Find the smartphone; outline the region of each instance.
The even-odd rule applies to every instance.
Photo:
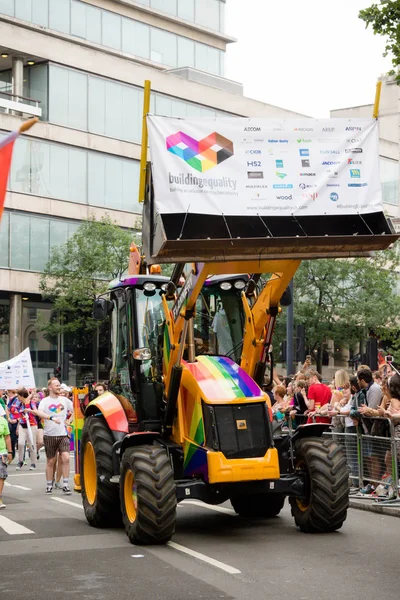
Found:
[[[393,356],[391,355],[387,355],[385,358],[385,362],[389,364],[391,364],[393,361]]]
[[[311,355],[307,355],[306,358],[306,360],[311,362]]]

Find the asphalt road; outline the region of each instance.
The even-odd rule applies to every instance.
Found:
[[[398,518],[350,509],[345,525],[340,532],[324,535],[305,535],[295,528],[287,504],[279,517],[271,520],[245,520],[237,517],[228,502],[220,507],[210,507],[194,501],[186,501],[178,507],[177,528],[172,543],[163,547],[139,547],[130,544],[123,530],[95,530],[86,523],[78,493],[65,498],[59,490],[50,497],[44,495],[45,481],[42,458],[38,472],[16,471],[14,464],[9,467],[9,476],[3,498],[8,507],[0,512],[0,559],[2,563],[0,583],[0,596],[2,600],[17,598],[69,600],[74,597],[86,600],[217,600],[231,598],[249,600],[283,599],[288,600],[332,600],[343,597],[347,600],[373,600],[398,596],[398,555],[400,522]]]

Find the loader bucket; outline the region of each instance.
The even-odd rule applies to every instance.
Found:
[[[196,214],[155,214],[153,199],[148,199],[144,206],[143,241],[146,255],[149,263],[197,262],[210,261],[268,259],[302,259],[364,256],[373,251],[386,249],[399,238],[390,221],[382,212],[362,215],[357,214],[349,215],[301,217],[251,217],[220,216]]]

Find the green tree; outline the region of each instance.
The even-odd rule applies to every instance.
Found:
[[[96,328],[96,323],[91,316],[93,300],[100,294],[106,291],[110,280],[121,276],[128,266],[129,248],[134,238],[134,232],[122,229],[107,216],[98,221],[93,217],[82,223],[77,231],[64,245],[52,249],[52,255],[40,279],[40,289],[44,297],[52,301],[54,308],[53,316],[49,323],[42,323],[41,328],[49,338],[53,338],[60,332],[75,334],[79,331],[83,335],[92,333]]]
[[[400,76],[398,72],[400,61],[400,0],[381,0],[380,3],[373,3],[370,7],[360,11],[359,18],[365,22],[367,27],[371,26],[374,34],[382,36],[386,38],[386,44],[383,56],[391,55],[392,59],[393,70],[390,71],[389,75],[396,75],[397,83],[400,83]]]
[[[329,339],[334,340],[335,345],[352,347],[367,339],[370,333],[391,344],[391,350],[400,361],[400,344],[397,344],[399,327],[400,299],[396,292],[396,286],[399,274],[395,271],[399,264],[399,253],[394,249],[384,252],[379,252],[374,257],[366,258],[303,261],[296,274],[294,282],[294,306],[295,324],[304,324],[306,332],[306,343],[315,357],[318,370],[321,370],[324,342]],[[282,337],[285,314],[277,332],[278,338]],[[279,348],[274,339],[275,358],[277,357]]]

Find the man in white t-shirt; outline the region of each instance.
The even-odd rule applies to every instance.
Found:
[[[70,495],[71,491],[69,487],[70,457],[70,441],[67,432],[66,423],[69,423],[73,415],[73,404],[71,400],[65,397],[59,395],[60,389],[60,382],[55,378],[51,378],[48,382],[49,395],[41,400],[39,409],[33,412],[39,417],[44,420],[44,438],[43,438],[47,461],[46,466],[46,477],[47,483],[46,494],[51,494],[53,489],[53,478],[55,462],[59,453],[62,467],[62,474],[63,480],[62,489],[65,495]]]

